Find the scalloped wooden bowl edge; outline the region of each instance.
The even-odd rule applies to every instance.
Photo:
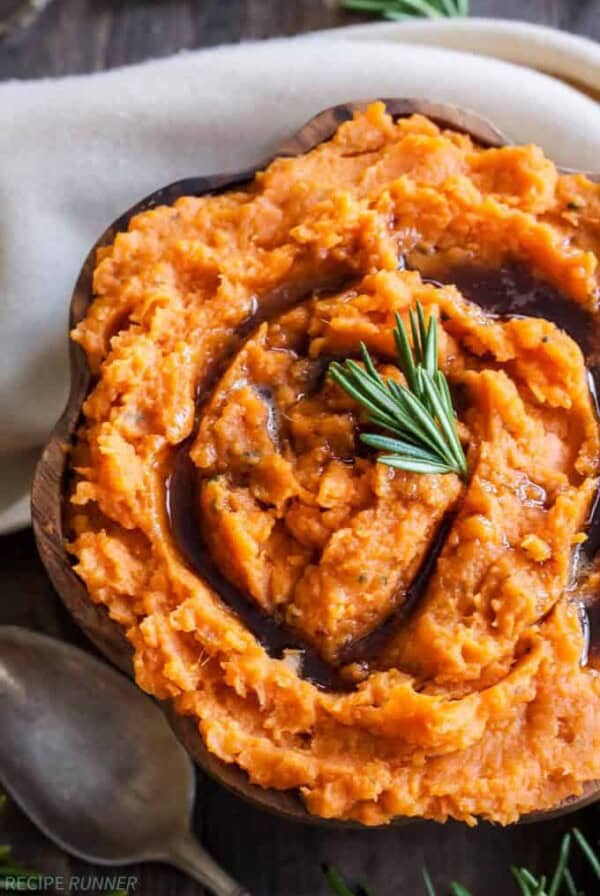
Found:
[[[69,451],[81,414],[81,406],[90,388],[91,378],[85,355],[79,346],[69,340],[71,383],[68,401],[37,464],[32,487],[31,507],[33,528],[40,557],[52,582],[62,601],[79,626],[102,653],[119,668],[132,677],[132,649],[121,627],[109,617],[105,607],[92,602],[83,583],[75,574],[66,548],[63,527],[63,507]],[[311,119],[270,157],[243,171],[181,180],[155,191],[120,216],[100,237],[89,252],[76,283],[71,301],[69,322],[71,328],[82,319],[90,303],[92,278],[97,248],[110,243],[118,232],[126,229],[131,218],[146,209],[173,202],[180,196],[213,193],[247,182],[276,156],[293,156],[306,152],[333,136],[338,126],[367,104],[367,100],[344,103],[328,108]],[[175,715],[169,702],[160,703],[178,737],[197,764],[229,790],[250,803],[287,819],[338,828],[359,828],[359,823],[319,818],[309,813],[296,792],[265,789],[250,782],[246,773],[236,765],[226,764],[207,750],[192,718]],[[510,142],[493,124],[472,111],[457,106],[410,98],[400,99],[383,99],[389,112],[397,118],[416,113],[424,114],[442,126],[470,134],[481,146],[507,146]],[[543,820],[573,811],[600,799],[600,781],[588,784],[581,796],[569,798],[553,809],[532,813],[522,818],[522,822]],[[420,819],[399,817],[392,823],[403,824]]]

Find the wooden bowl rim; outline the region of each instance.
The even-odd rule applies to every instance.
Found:
[[[90,389],[91,377],[84,351],[69,338],[70,388],[67,403],[49,438],[35,470],[31,498],[32,525],[40,557],[61,600],[80,627],[105,657],[133,678],[132,649],[121,626],[109,618],[107,608],[92,602],[83,583],[76,575],[66,549],[63,528],[64,491],[69,452],[81,414],[82,404]],[[302,154],[331,138],[339,126],[371,101],[359,100],[333,106],[314,116],[271,156],[242,171],[180,180],[154,191],[122,214],[103,232],[88,254],[75,285],[70,305],[69,329],[75,326],[85,314],[92,298],[92,278],[98,248],[111,243],[118,232],[126,230],[132,217],[153,207],[172,204],[180,196],[214,193],[246,183],[275,158]],[[291,820],[332,828],[363,828],[359,823],[318,817],[309,813],[296,792],[265,789],[250,782],[246,772],[236,765],[225,763],[207,750],[192,718],[176,715],[169,701],[157,701],[166,714],[176,734],[196,763],[209,775],[235,794],[251,804]],[[508,138],[489,121],[473,111],[454,105],[413,98],[384,98],[386,108],[396,119],[420,112],[441,126],[470,135],[478,144],[488,147],[510,146]],[[548,819],[574,811],[600,799],[599,781],[586,784],[582,795],[568,798],[553,809],[530,813],[520,819],[521,823]],[[419,818],[397,817],[391,823],[402,824],[423,820]]]

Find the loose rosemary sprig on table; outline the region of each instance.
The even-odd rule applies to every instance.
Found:
[[[511,867],[511,872],[522,896],[577,896],[586,896],[585,892],[578,888],[569,867],[570,850],[573,840],[577,843],[596,877],[600,882],[600,857],[580,831],[575,827],[570,833],[565,834],[561,842],[557,864],[550,879],[544,874],[538,878],[527,869]],[[332,891],[337,896],[376,896],[363,885],[355,893],[348,885],[338,870],[330,867],[325,869],[326,878]],[[450,896],[472,896],[471,892],[459,883],[453,882],[450,886]],[[425,896],[436,896],[436,892],[427,870],[423,869]]]
[[[378,15],[390,20],[403,20],[418,17],[430,18],[455,17],[469,16],[469,0],[340,0],[340,6],[344,9]]]
[[[394,334],[399,366],[407,383],[403,386],[392,379],[384,379],[378,372],[364,343],[359,346],[364,367],[349,358],[343,363],[331,362],[328,375],[341,388],[369,412],[368,421],[391,434],[361,433],[360,440],[369,446],[387,452],[378,457],[378,461],[395,468],[418,473],[455,473],[465,479],[467,472],[467,462],[457,433],[455,413],[446,377],[438,368],[438,326],[436,318],[431,314],[427,323],[422,305],[417,302],[416,311],[411,310],[409,316],[412,341],[412,347],[403,321],[397,312]]]

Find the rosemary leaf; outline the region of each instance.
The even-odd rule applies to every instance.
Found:
[[[425,373],[423,380],[429,401],[439,422],[440,427],[447,441],[447,443],[453,455],[459,470],[462,475],[466,474],[467,468],[463,450],[458,437],[453,417],[449,416],[447,410],[437,391],[431,378]]]
[[[523,869],[520,869],[514,866],[511,866],[510,871],[516,882],[520,890],[522,896],[532,896],[532,892],[526,880],[523,876]]]
[[[420,350],[420,364],[426,367],[425,358],[427,346],[427,327],[424,310],[421,303],[417,302],[416,307],[416,311],[418,323]]]
[[[339,896],[355,896],[355,895],[346,884],[342,876],[336,868],[331,866],[325,868],[325,876],[333,892]]]
[[[564,870],[564,880],[569,896],[578,896],[578,891],[571,873],[568,867]]]
[[[527,884],[531,889],[533,894],[539,890],[539,881],[535,877],[529,870],[525,868],[521,868],[520,872],[523,878]]]
[[[383,381],[376,369],[366,346],[364,342],[360,342],[360,347],[361,355],[367,371],[376,382],[383,387],[385,387]]]
[[[431,315],[429,321],[428,329],[425,341],[424,358],[424,366],[429,375],[434,378],[437,372],[438,344],[437,333],[438,335],[436,319]]]
[[[440,463],[433,463],[426,461],[411,458],[399,455],[381,455],[378,459],[380,463],[398,469],[410,472],[425,474],[430,474],[434,473],[445,474],[453,472],[453,467]]]
[[[428,871],[425,867],[422,870],[422,874],[425,885],[426,892],[426,896],[436,896],[435,890]]]
[[[422,364],[423,359],[421,341],[417,318],[415,312],[411,309],[409,316],[413,346],[414,356],[417,364]],[[396,324],[399,329],[404,329],[404,324],[399,314],[396,314]]]
[[[419,442],[417,438],[413,436],[411,432],[401,426],[397,420],[379,412],[372,412],[369,416],[369,422],[382,427],[401,436],[405,439],[413,444],[418,446]]]
[[[335,382],[349,395],[366,408],[373,414],[377,414],[390,420],[393,425],[394,419],[393,413],[387,413],[385,408],[383,409],[375,402],[365,397],[364,393],[354,381],[353,377],[348,375],[346,371],[334,362],[330,365],[329,372],[330,378]]]
[[[365,444],[380,450],[393,452],[408,457],[436,464],[439,463],[437,456],[426,450],[418,447],[406,441],[369,433],[361,434],[361,441]]]
[[[342,8],[362,12],[376,12],[385,13],[393,4],[388,0],[342,0],[341,4]]]
[[[447,413],[451,417],[455,416],[452,400],[447,381],[444,375],[438,370],[433,378],[439,395],[443,402]]]
[[[396,313],[396,326],[394,334],[401,369],[405,371],[405,375],[409,387],[413,392],[417,390],[416,367],[415,361],[404,325],[398,313]],[[413,332],[413,339],[415,356],[418,358],[416,344],[414,341],[415,336]]]
[[[363,369],[354,361],[350,360],[346,362],[347,373],[350,373],[353,383],[360,386],[361,390],[366,398],[370,400],[370,405],[363,401],[367,408],[374,405],[376,409],[380,408],[394,416],[397,410],[396,404],[389,394],[388,391],[377,383],[371,381],[370,377],[364,375]]]
[[[471,896],[470,891],[460,884],[452,881],[451,888],[451,892],[452,896]]]
[[[404,411],[413,421],[412,428],[419,434],[424,442],[430,442],[437,450],[441,456],[451,461],[452,459],[452,453],[445,442],[443,437],[431,416],[422,402],[407,389],[402,389],[401,394],[398,398],[398,403],[402,402],[402,407]]]
[[[600,859],[582,833],[575,827],[572,832],[574,837],[588,861],[597,878],[600,879]]]
[[[547,896],[557,896],[561,887],[563,881],[564,871],[567,865],[571,842],[571,833],[566,833],[562,840],[557,864]]]

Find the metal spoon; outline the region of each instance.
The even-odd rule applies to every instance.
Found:
[[[0,744],[0,775],[5,787],[27,815],[52,840],[68,852],[94,864],[129,864],[158,860],[175,866],[219,896],[250,896],[201,847],[188,826],[194,798],[194,771],[191,761],[175,737],[159,707],[118,672],[77,648],[21,628],[0,626],[0,717],[3,723]]]

